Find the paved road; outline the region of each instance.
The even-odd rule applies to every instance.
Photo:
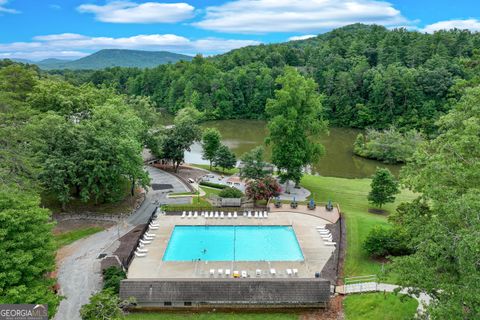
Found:
[[[61,249],[60,256],[64,257],[59,268],[58,277],[58,281],[61,289],[60,294],[66,297],[61,303],[54,320],[80,320],[79,310],[82,305],[87,303],[91,294],[100,290],[101,286],[100,261],[97,257],[103,253],[112,253],[117,248],[118,244],[117,240],[136,226],[146,222],[155,208],[155,203],[163,204],[180,203],[189,203],[190,199],[186,198],[167,198],[167,191],[174,192],[184,192],[189,190],[177,177],[153,167],[147,167],[153,183],[164,184],[171,184],[173,188],[166,190],[156,190],[149,189],[144,202],[141,207],[124,222],[101,232],[80,240],[72,244]]]

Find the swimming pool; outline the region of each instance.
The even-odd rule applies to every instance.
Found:
[[[303,261],[304,258],[292,226],[176,226],[173,231],[165,253],[163,257],[163,261],[191,261],[195,260],[206,261]]]

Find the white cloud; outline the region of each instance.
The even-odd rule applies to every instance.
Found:
[[[323,31],[358,22],[370,24],[378,24],[388,26],[403,25],[411,23],[402,16],[399,10],[395,9],[392,4],[384,1],[365,0],[236,0],[222,5],[207,7],[204,19],[193,24],[201,28],[222,32],[241,33],[293,32]]]
[[[315,37],[318,35],[310,34],[306,34],[308,35],[294,36],[290,37],[289,36],[288,41],[292,41],[303,40]]]
[[[117,23],[172,23],[182,21],[193,17],[195,8],[187,3],[162,3],[154,2],[138,3],[127,1],[114,1],[101,6],[102,5],[85,4],[81,5],[76,9],[80,12],[85,13],[91,13],[95,14],[97,20],[104,22]]]
[[[79,34],[65,33],[61,34],[44,35],[34,37],[32,42],[28,42],[0,43],[0,57],[6,57],[27,58],[36,60],[51,57],[67,57],[74,58],[86,55],[97,50],[110,48],[125,49],[152,50],[158,51],[163,50],[171,51],[188,54],[202,53],[206,55],[225,52],[234,49],[250,45],[258,45],[260,42],[253,40],[221,39],[222,38],[208,38],[193,40],[185,37],[172,34],[154,34],[115,38],[111,37],[92,37]]]
[[[462,30],[467,29],[476,32],[480,32],[480,21],[476,19],[468,19],[464,20],[450,20],[442,21],[425,26],[421,31],[429,33],[432,33],[439,30],[448,30],[456,28]]]
[[[21,13],[18,10],[12,9],[5,7],[6,3],[7,5],[8,0],[0,0],[0,16],[3,13]]]

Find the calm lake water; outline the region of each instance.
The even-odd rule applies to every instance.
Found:
[[[394,174],[398,174],[400,166],[396,165],[386,165],[380,162],[359,157],[353,154],[353,144],[356,137],[360,130],[345,128],[329,128],[329,134],[321,137],[320,142],[325,146],[326,154],[311,169],[311,173],[325,176],[329,176],[349,178],[361,178],[370,177],[375,171],[376,167],[388,167]],[[223,120],[221,121],[213,121],[202,124],[203,127],[213,127],[219,130],[223,139],[223,143],[230,147],[235,154],[239,157],[246,152],[259,145],[263,145],[267,132],[265,121],[253,120]],[[209,162],[202,159],[202,147],[197,143],[192,146],[191,152],[185,153],[185,161],[188,163],[205,164]],[[270,151],[267,147],[266,152],[267,161],[270,157]]]

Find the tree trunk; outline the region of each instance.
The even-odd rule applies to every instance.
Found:
[[[131,189],[131,194],[132,198],[134,196],[135,186],[135,180],[136,179],[132,178]]]

